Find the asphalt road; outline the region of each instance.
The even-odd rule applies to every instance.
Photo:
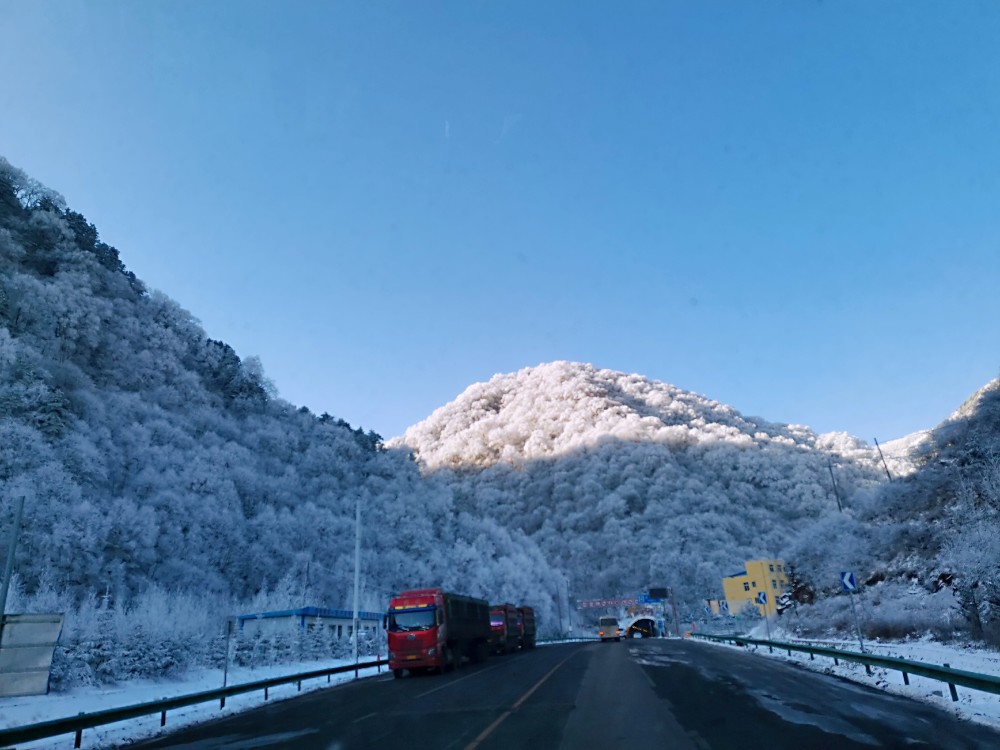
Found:
[[[383,747],[487,750],[519,748],[573,750],[577,748],[669,748],[673,750],[738,749],[852,750],[857,748],[1000,749],[1000,733],[958,719],[936,708],[779,661],[705,643],[675,640],[631,640],[624,643],[581,643],[557,645],[490,659],[486,664],[465,667],[450,674],[367,679],[279,702],[243,714],[194,727],[129,747],[195,750],[245,750],[261,748],[293,748],[325,750]]]

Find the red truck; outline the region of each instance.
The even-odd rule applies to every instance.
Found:
[[[509,653],[520,648],[534,648],[536,644],[536,626],[534,612],[531,607],[516,607],[511,604],[496,604],[491,607],[491,634],[490,645],[492,650],[497,653]]]
[[[476,662],[482,661],[488,656],[490,634],[490,605],[484,600],[446,592],[439,588],[428,588],[403,592],[391,599],[386,617],[389,665],[396,678],[402,677],[405,668],[411,670],[422,668],[444,672],[460,665],[463,658]]]
[[[535,648],[536,644],[536,623],[533,608],[529,607],[520,607],[519,609],[521,624],[521,646],[524,648]]]
[[[521,636],[521,614],[517,607],[511,604],[494,604],[490,609],[491,629],[490,646],[493,653],[509,653],[518,649]]]

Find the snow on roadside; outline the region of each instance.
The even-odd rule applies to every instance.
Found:
[[[842,661],[836,666],[830,658],[817,656],[811,661],[808,654],[775,650],[772,654],[766,647],[757,647],[755,654],[789,661],[813,670],[834,675],[879,688],[891,693],[930,703],[956,716],[1000,729],[1000,696],[956,685],[959,701],[952,701],[947,683],[911,674],[908,685],[904,684],[902,672],[873,667],[871,676],[867,674],[864,665]],[[865,641],[865,651],[882,656],[895,657],[940,666],[947,664],[954,669],[987,675],[1000,676],[1000,651],[973,644],[945,644],[926,637],[919,640],[899,642]],[[859,652],[858,639],[800,639],[778,629],[772,629],[771,640],[792,643],[803,643],[838,648],[848,651]],[[753,638],[765,640],[764,625],[760,626],[747,635]]]
[[[71,691],[40,696],[0,698],[0,728],[10,728],[74,716],[78,714],[123,707],[220,688],[223,681],[223,670],[204,670],[182,679],[169,681],[137,681],[119,685],[75,689]],[[132,742],[175,731],[182,727],[235,714],[265,704],[263,690],[227,698],[225,708],[220,710],[218,700],[167,712],[166,727],[160,728],[160,714],[84,730],[82,748],[106,748],[127,745]],[[353,663],[350,659],[250,668],[230,668],[228,685],[236,685],[276,677],[336,667]],[[18,745],[18,750],[70,750],[74,744],[74,734],[70,734]],[[354,670],[345,673],[332,675],[330,685],[324,677],[302,682],[302,693],[309,692],[354,680]],[[269,702],[299,696],[295,683],[269,688]],[[384,667],[380,671],[374,668],[359,671],[360,678],[387,674]]]

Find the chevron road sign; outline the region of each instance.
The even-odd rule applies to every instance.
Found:
[[[851,593],[857,593],[858,588],[854,574],[852,571],[842,571],[840,574],[840,580],[844,591]]]

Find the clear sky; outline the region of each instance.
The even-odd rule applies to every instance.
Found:
[[[1000,2],[747,0],[668,2],[293,2],[0,0],[0,155],[67,197],[147,284],[170,295],[243,356],[258,355],[284,399],[394,437],[476,381],[563,358],[648,376],[729,404],[746,414],[886,440],[935,425],[1000,369]]]

